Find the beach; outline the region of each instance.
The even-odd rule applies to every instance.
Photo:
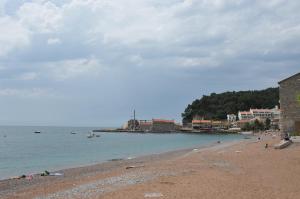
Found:
[[[299,157],[300,145],[295,143],[283,150],[274,150],[273,145],[279,142],[279,136],[274,137],[269,134],[262,134],[260,141],[256,138],[217,144],[203,148],[194,148],[147,156],[126,160],[117,160],[95,165],[57,171],[65,174],[61,176],[41,176],[35,175],[32,180],[25,179],[0,180],[0,198],[108,198],[177,198],[275,198],[299,198],[300,190],[300,161]],[[267,142],[269,148],[264,148]]]
[[[241,139],[243,137],[236,134],[208,134],[174,133],[104,133],[106,132],[95,133],[101,137],[86,138],[93,127],[36,127],[12,126],[6,127],[0,126],[0,180],[9,178],[13,176],[28,175],[42,172],[46,170],[53,171],[69,168],[80,167],[102,163],[114,159],[126,159],[129,157],[139,157],[152,154],[155,154],[198,146],[205,146],[218,141],[224,142]],[[32,133],[39,128],[40,134]],[[72,135],[70,132],[76,132]]]

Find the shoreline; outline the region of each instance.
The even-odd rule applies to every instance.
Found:
[[[104,175],[108,173],[114,172],[131,166],[143,164],[150,164],[157,163],[161,161],[169,160],[183,156],[194,152],[194,149],[197,149],[197,152],[208,150],[213,150],[217,147],[229,147],[236,144],[241,143],[246,141],[249,142],[250,140],[241,139],[219,143],[211,143],[204,146],[192,147],[164,152],[140,156],[129,159],[128,158],[114,161],[114,160],[104,162],[90,165],[79,166],[62,169],[54,170],[56,172],[63,173],[63,176],[40,176],[40,174],[34,174],[32,181],[24,178],[20,179],[6,179],[0,180],[0,197],[9,198],[9,195],[16,192],[22,192],[22,190],[27,190],[34,189],[42,184],[47,187],[49,185],[57,182],[68,181],[74,178],[89,178],[94,175]]]
[[[237,131],[221,130],[212,129],[210,130],[188,130],[183,130],[165,131],[149,131],[135,130],[137,131],[122,129],[95,129],[91,131],[97,133],[100,133],[98,132],[111,133],[125,133],[148,134],[208,134],[212,135],[225,134],[240,134],[241,131]]]
[[[239,139],[241,140],[236,140],[228,141],[221,143],[213,142],[215,143],[209,143],[205,145],[201,145],[192,147],[178,149],[160,152],[141,155],[130,157],[122,157],[118,158],[108,159],[102,162],[100,162],[89,164],[83,164],[72,166],[66,166],[50,169],[48,169],[52,172],[61,172],[66,170],[70,170],[84,168],[98,166],[102,166],[100,165],[112,162],[128,161],[132,160],[133,161],[138,159],[142,159],[155,156],[168,156],[169,154],[178,153],[184,153],[185,151],[189,151],[195,149],[193,148],[197,148],[200,150],[204,149],[208,149],[215,146],[223,145],[234,142],[239,142],[243,140],[244,139]],[[12,177],[4,178],[0,178],[0,183],[3,181],[12,180],[16,180],[13,178],[18,176],[10,176]],[[29,174],[36,176],[40,175],[43,171],[35,172],[33,171]],[[27,174],[23,174],[21,175],[25,175]]]
[[[300,167],[299,163],[300,143],[295,143],[282,150],[273,149],[275,145],[280,142],[280,136],[275,132],[266,132],[255,136],[250,139],[243,139],[211,144],[204,147],[194,147],[157,154],[143,156],[128,160],[118,160],[90,166],[63,170],[65,176],[38,176],[32,180],[13,180],[0,183],[0,199],[7,199],[19,198],[26,199],[32,198],[37,199],[69,198],[102,199],[136,199],[154,197],[169,199],[178,198],[229,199],[276,198],[286,198],[295,199],[299,198],[299,181]]]
[[[48,171],[55,172],[62,172],[65,170],[81,168],[100,165],[105,163],[112,162],[116,161],[117,160],[121,161],[132,160],[139,158],[145,158],[149,156],[160,155],[171,153],[174,153],[178,151],[182,151],[189,150],[195,148],[207,148],[217,144],[220,145],[219,143],[213,142],[211,143],[207,143],[207,144],[184,148],[174,149],[153,153],[152,152],[138,155],[134,155],[133,157],[127,156],[129,157],[121,157],[110,159],[108,159],[93,163],[82,163],[74,165],[70,165],[60,166],[53,168],[47,168],[44,170],[32,171],[16,174],[18,175],[12,175],[5,177],[1,177],[0,180],[0,184],[1,182],[2,181],[11,180],[15,178],[20,177],[23,175],[29,176],[30,175],[37,176],[39,175],[46,170]],[[187,133],[181,132],[176,132],[179,134],[187,134]],[[208,135],[213,135],[209,133],[203,133],[201,134]],[[155,133],[147,132],[148,135],[149,134],[157,134],[159,133]],[[224,141],[226,142],[230,142],[237,141],[235,140],[232,140],[228,141]],[[189,134],[200,134],[198,133],[188,133]],[[131,134],[131,132],[123,132],[126,133]],[[243,140],[243,138],[242,138],[238,139],[237,140]],[[214,135],[218,135],[219,134],[212,134]],[[146,134],[147,133],[142,133],[142,134]],[[168,133],[169,134],[174,134],[172,133]],[[166,133],[162,133],[162,134],[166,134]],[[233,134],[229,134],[227,135],[231,135]]]

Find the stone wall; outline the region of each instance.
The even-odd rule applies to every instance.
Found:
[[[279,81],[280,89],[279,87],[280,97],[281,115],[280,122],[280,126],[283,137],[286,133],[300,133],[300,129],[296,128],[296,122],[300,122],[300,104],[299,100],[300,92],[300,73],[298,73],[298,74],[280,82]]]
[[[152,130],[152,122],[140,122],[139,129],[139,130],[147,132]]]
[[[153,121],[152,127],[152,131],[155,132],[171,132],[175,131],[175,123],[167,122],[159,122]]]

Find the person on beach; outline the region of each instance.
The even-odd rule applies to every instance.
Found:
[[[288,134],[286,133],[283,138],[285,141],[289,141],[290,140]]]

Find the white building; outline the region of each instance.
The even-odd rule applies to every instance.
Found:
[[[275,108],[271,109],[250,109],[250,111],[239,111],[238,116],[239,120],[250,120],[256,118],[260,120],[266,120],[268,117],[270,120],[279,119],[280,117],[280,108],[279,110],[277,105]]]
[[[272,110],[270,109],[250,109],[250,113],[252,114],[254,118],[257,118],[262,120],[266,120],[267,118],[272,119]]]
[[[273,113],[272,111],[273,119],[280,119],[281,111],[278,107],[279,106],[275,106],[275,107],[276,108],[272,109]]]
[[[227,121],[230,122],[235,122],[236,120],[236,115],[234,114],[227,114]]]

